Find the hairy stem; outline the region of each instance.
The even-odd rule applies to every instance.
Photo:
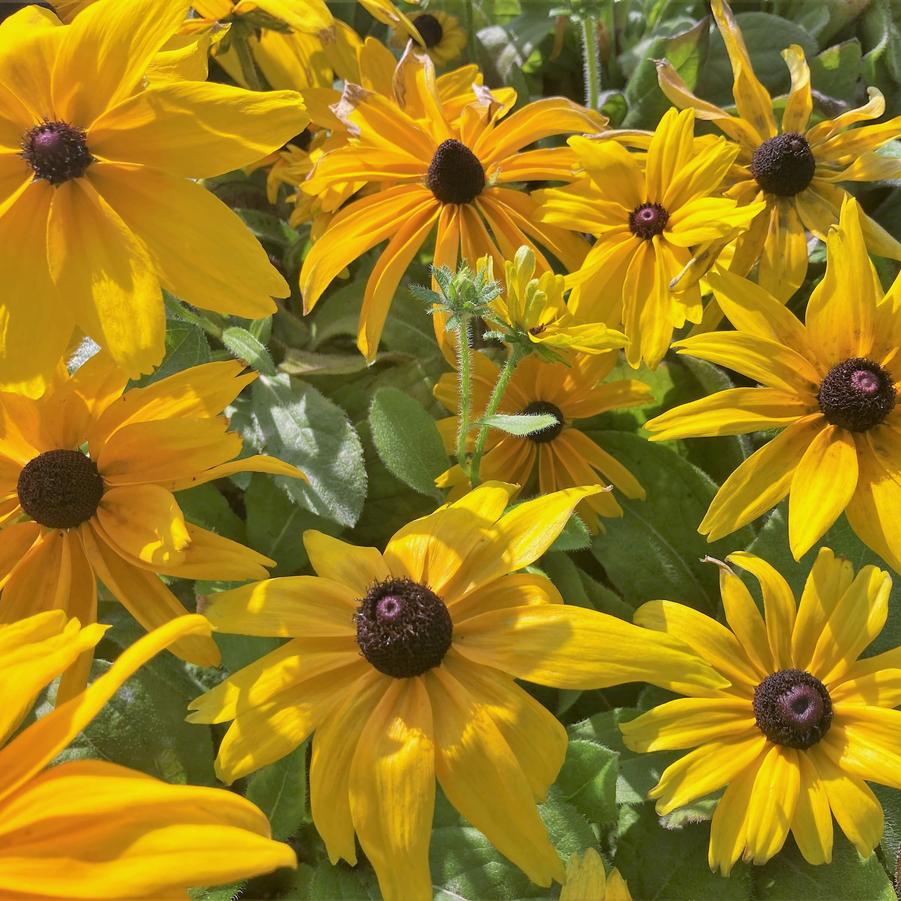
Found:
[[[586,106],[590,109],[597,110],[599,105],[601,86],[601,78],[599,54],[598,27],[598,19],[591,15],[585,15],[582,20],[582,42],[585,85]]]
[[[243,35],[239,35],[231,42],[237,55],[242,75],[249,89],[263,92],[265,88],[253,57],[248,41]]]
[[[506,389],[516,367],[524,355],[524,351],[519,346],[515,345],[510,348],[509,354],[495,384],[486,407],[481,418],[486,419],[496,413],[505,393]],[[470,464],[470,482],[474,489],[479,483],[479,472],[481,460],[490,426],[482,424],[477,435],[473,454]]]
[[[465,472],[467,468],[466,461],[466,448],[468,436],[471,428],[471,409],[472,389],[471,358],[472,352],[469,342],[469,324],[471,317],[467,316],[459,316],[457,330],[458,378],[458,407],[459,413],[456,454],[458,464]]]

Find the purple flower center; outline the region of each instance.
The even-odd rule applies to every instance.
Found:
[[[46,121],[31,129],[23,138],[21,156],[32,169],[36,180],[45,180],[54,186],[58,186],[70,180],[81,177],[94,160],[87,146],[86,133],[82,130],[60,121]]]
[[[834,366],[827,374],[820,385],[817,396],[820,409],[830,423],[855,432],[866,431],[882,423],[895,407],[896,391],[891,374],[876,362],[865,358],[850,358]]]
[[[807,672],[795,669],[785,669],[770,675],[754,689],[753,708],[757,727],[773,743],[805,750],[820,741],[829,730],[833,717],[831,697],[823,683]]]
[[[669,219],[669,212],[658,203],[644,203],[631,212],[629,216],[629,225],[633,234],[642,239],[649,240],[663,232]]]

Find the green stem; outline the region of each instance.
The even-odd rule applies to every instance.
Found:
[[[497,411],[513,373],[516,367],[524,355],[524,351],[518,345],[513,345],[510,349],[506,362],[501,370],[486,407],[482,415],[483,419],[493,416]],[[481,460],[490,426],[482,424],[477,436],[473,454],[470,464],[470,483],[474,489],[479,483],[479,472]]]
[[[471,358],[472,352],[469,342],[469,316],[459,316],[457,331],[458,371],[458,403],[459,415],[456,456],[459,465],[466,471],[466,445],[471,426],[471,403],[472,391]]]
[[[248,40],[242,35],[236,35],[232,41],[239,63],[242,75],[249,89],[261,92],[265,89],[250,48]]]
[[[477,62],[475,51],[475,32],[474,28],[475,20],[474,15],[473,0],[465,0],[464,7],[464,13],[465,27],[467,34],[467,57],[469,62]]]
[[[598,22],[594,16],[586,14],[582,19],[582,36],[586,105],[590,109],[595,110],[599,108],[601,85],[601,79],[599,53]]]

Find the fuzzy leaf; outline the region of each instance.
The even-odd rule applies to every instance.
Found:
[[[222,342],[231,354],[252,368],[266,375],[272,376],[276,375],[276,369],[268,350],[257,338],[246,329],[236,326],[232,326],[225,329],[222,333]]]
[[[535,434],[558,424],[557,418],[550,414],[496,414],[482,419],[477,425],[487,425],[491,428],[497,429],[518,437],[523,437]]]

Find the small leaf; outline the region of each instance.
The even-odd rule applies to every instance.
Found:
[[[144,386],[194,366],[210,362],[210,348],[206,335],[202,329],[188,322],[170,319],[167,321],[166,344],[166,353],[160,366],[149,375],[135,382],[135,386]]]
[[[441,500],[443,496],[441,491],[435,487],[434,479],[448,468],[449,461],[434,420],[419,403],[399,390],[392,388],[382,388],[375,393],[369,413],[369,426],[374,445],[381,460],[394,476],[419,493]]]
[[[250,367],[266,375],[274,376],[276,371],[273,361],[266,347],[246,329],[236,326],[231,326],[223,330],[221,340],[230,353],[238,359],[244,362]]]
[[[295,834],[306,814],[306,742],[285,757],[255,772],[248,780],[246,797],[265,813],[271,824],[273,838],[283,840]]]
[[[557,418],[550,414],[496,414],[482,419],[477,425],[485,425],[519,437],[534,435],[546,429],[551,428],[559,424]]]
[[[570,552],[587,549],[591,543],[591,534],[582,519],[574,513],[568,521],[566,525],[547,552]]]

